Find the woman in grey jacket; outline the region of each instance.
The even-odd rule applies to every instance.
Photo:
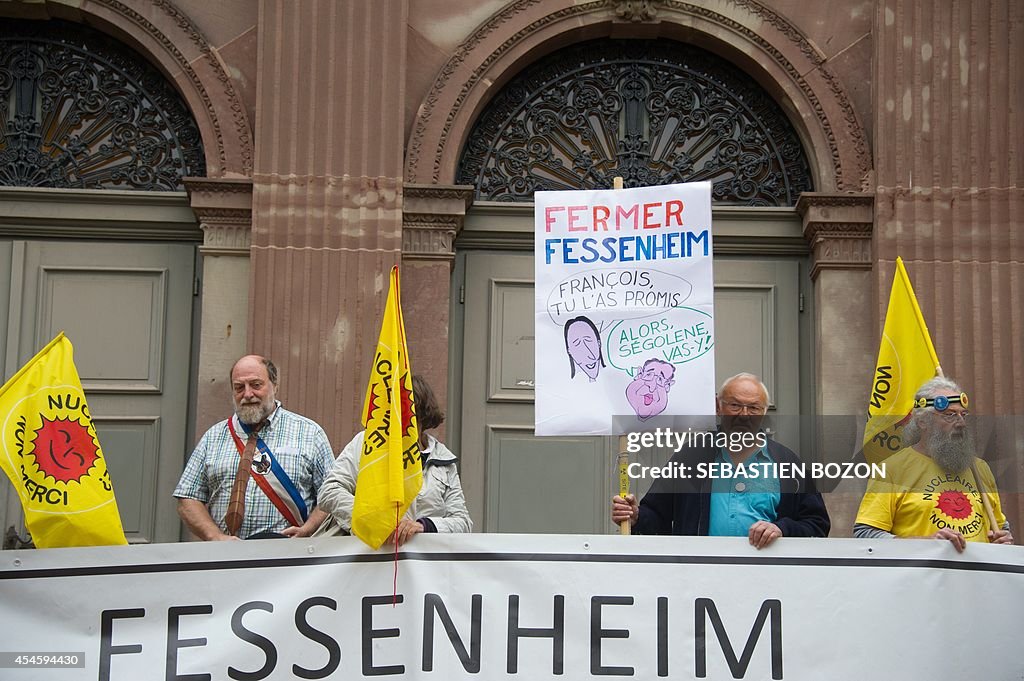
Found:
[[[413,389],[420,432],[419,446],[423,457],[423,484],[420,492],[399,524],[391,540],[401,545],[419,532],[471,532],[472,522],[468,513],[456,465],[458,459],[447,447],[427,432],[442,424],[444,417],[431,388],[421,376],[413,375]],[[331,515],[316,534],[350,534],[354,495],[359,469],[358,459],[363,445],[364,431],[360,431],[344,448],[337,458],[334,467],[322,485],[318,497],[318,507]]]

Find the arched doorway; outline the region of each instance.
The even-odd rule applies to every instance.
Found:
[[[573,45],[551,53],[515,74],[482,110],[463,145],[455,180],[475,187],[476,199],[457,242],[454,290],[461,293],[453,308],[453,375],[462,398],[450,431],[458,431],[465,485],[480,493],[467,495],[486,531],[593,533],[608,530],[607,501],[612,492],[614,442],[605,438],[533,438],[533,248],[532,195],[537,189],[609,188],[613,176],[622,175],[628,186],[711,180],[715,205],[716,369],[720,379],[743,370],[760,373],[772,392],[772,414],[808,413],[811,409],[808,304],[808,251],[794,206],[799,195],[814,188],[810,166],[797,133],[779,105],[755,80],[725,59],[700,48],[676,41],[602,39]],[[784,435],[797,447],[804,434],[795,428]]]
[[[801,192],[814,190],[809,165],[795,131],[776,102],[751,78],[724,59],[694,46],[667,40],[597,40],[574,45],[549,55],[514,77],[488,105],[472,129],[461,156],[456,182],[476,187],[476,201],[530,201],[535,190],[610,188],[613,176],[622,176],[626,187],[697,181],[713,182],[713,200],[717,205],[793,206]]]
[[[5,20],[0,28],[0,196],[6,205],[0,224],[0,317],[7,321],[0,347],[5,377],[11,375],[59,331],[64,330],[75,345],[77,365],[112,477],[126,534],[131,542],[176,541],[180,531],[170,492],[178,476],[186,444],[197,245],[203,239],[183,189],[184,176],[206,176],[205,155],[199,129],[184,100],[162,73],[137,52],[90,27],[61,21]],[[5,545],[16,544],[21,515],[17,498],[5,484]]]

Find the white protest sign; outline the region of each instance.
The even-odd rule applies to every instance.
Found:
[[[704,182],[619,190],[540,192],[535,194],[535,315],[536,319],[535,426],[536,435],[606,435],[642,429],[673,415],[689,416],[714,414],[714,343],[711,204],[711,184]]]

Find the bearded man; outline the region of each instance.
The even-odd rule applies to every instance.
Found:
[[[234,415],[210,428],[203,436],[189,460],[174,494],[178,499],[178,513],[193,534],[203,540],[310,536],[327,516],[316,505],[318,490],[335,461],[331,447],[323,428],[312,420],[284,409],[276,398],[279,372],[273,362],[261,356],[249,355],[237,360],[230,373],[233,395]]]
[[[857,515],[853,536],[860,538],[931,538],[950,541],[958,552],[963,552],[968,541],[1013,544],[1008,522],[1002,512],[993,474],[986,462],[976,457],[974,443],[968,424],[968,398],[959,385],[947,378],[939,377],[924,383],[915,395],[914,410],[903,432],[903,442],[910,445],[885,460],[886,476],[870,481]],[[998,527],[992,527],[985,510],[982,495],[989,500]]]

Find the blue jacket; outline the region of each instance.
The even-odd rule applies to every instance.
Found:
[[[664,534],[704,536],[708,535],[712,478],[672,481],[660,478],[640,502],[638,520],[633,529],[636,534]],[[780,478],[781,496],[775,522],[785,536],[806,537],[826,537],[830,529],[830,520],[823,500],[810,478]],[[718,453],[717,447],[683,449],[672,457],[673,462],[685,463],[693,472],[697,463],[714,461]],[[799,463],[800,459],[794,452],[777,442],[768,440],[768,452],[776,463]]]

